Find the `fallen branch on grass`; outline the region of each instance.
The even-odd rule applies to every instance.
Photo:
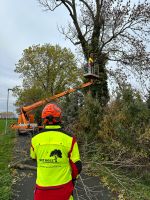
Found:
[[[27,159],[22,159],[17,161],[13,163],[10,163],[8,166],[8,168],[12,168],[23,169],[27,169],[36,170],[36,167],[31,165],[25,164],[24,163],[24,162],[29,161],[30,161],[30,158],[25,158]]]
[[[32,170],[36,170],[37,168],[36,167],[31,165],[23,164],[19,163],[21,164],[17,164],[13,166],[13,168],[25,170],[29,170],[27,169]],[[12,167],[11,166],[11,168],[12,168]]]
[[[85,162],[83,163],[87,165],[88,163],[89,165],[93,164],[98,165],[105,166],[109,165],[107,166],[114,166],[122,168],[137,168],[137,167],[145,169],[144,168],[150,169],[150,164],[141,164],[135,163],[121,162],[108,161],[102,162],[104,161],[100,162],[101,163],[90,161],[92,162]]]
[[[8,167],[8,168],[12,168],[18,164],[24,162],[28,161],[29,159],[30,158],[26,158],[24,159],[18,160],[14,162],[9,164]]]

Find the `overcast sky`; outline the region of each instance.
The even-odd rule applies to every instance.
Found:
[[[63,35],[59,33],[58,29],[58,25],[65,25],[67,21],[69,21],[68,13],[62,7],[54,12],[44,12],[41,7],[36,0],[0,0],[0,112],[7,111],[7,94],[8,88],[12,88],[17,85],[21,85],[21,80],[18,75],[14,71],[15,65],[21,57],[24,49],[25,49],[32,45],[49,43],[53,45],[59,44],[60,46],[70,48],[74,52],[74,48],[69,40],[65,40]],[[9,95],[9,111],[15,111],[15,107],[12,105],[15,101],[14,97],[12,97],[12,93],[10,90]],[[132,0],[132,3],[138,1],[136,0]]]
[[[0,112],[7,110],[7,92],[8,88],[12,88],[17,85],[21,85],[21,80],[18,75],[14,71],[15,65],[21,57],[24,49],[34,44],[42,44],[49,43],[53,45],[59,44],[63,47],[71,48],[73,51],[73,47],[68,40],[64,40],[64,36],[59,33],[57,26],[60,25],[64,25],[68,20],[68,16],[66,12],[64,12],[63,8],[59,9],[54,12],[44,12],[36,0],[0,0]],[[15,100],[12,96],[12,92],[10,90],[9,95],[9,111],[15,111],[13,104]]]

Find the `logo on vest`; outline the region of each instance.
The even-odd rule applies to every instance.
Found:
[[[39,159],[39,161],[41,164],[45,164],[45,165],[41,165],[41,167],[45,167],[46,164],[46,167],[50,168],[48,167],[50,167],[49,164],[58,164],[59,162],[58,163],[58,158],[62,158],[62,152],[60,150],[56,149],[54,150],[49,154],[50,158],[48,159]]]
[[[54,150],[50,153],[50,157],[54,157],[54,162],[57,163],[59,161],[56,159],[61,158],[62,158],[62,152],[59,150],[56,149]]]

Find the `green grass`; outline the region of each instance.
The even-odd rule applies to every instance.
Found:
[[[5,120],[0,120],[0,199],[3,200],[9,200],[11,195],[11,189],[12,179],[10,169],[8,169],[8,165],[10,162],[12,158],[13,153],[14,139],[15,135],[13,131],[9,129],[7,130],[7,134],[4,134],[5,124]],[[10,120],[9,123],[11,123]]]
[[[6,119],[0,119],[0,134],[5,132]],[[17,121],[15,120],[17,119],[8,119],[7,124],[9,125],[7,127],[9,131],[9,126]]]
[[[0,119],[0,132],[3,132],[5,129],[5,120],[4,119]]]

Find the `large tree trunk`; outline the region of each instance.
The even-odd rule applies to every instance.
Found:
[[[103,107],[108,103],[109,99],[108,83],[107,82],[107,75],[105,67],[105,64],[103,67],[102,63],[97,63],[99,66],[99,79],[94,82],[96,83],[92,86],[91,91],[93,97],[98,99],[100,103],[102,106]]]
[[[99,49],[99,52],[94,50],[94,48],[93,46],[89,49],[93,49],[91,52],[93,52],[95,56],[94,58],[95,64],[96,65],[98,65],[99,71],[99,79],[95,80],[93,85],[90,87],[90,91],[92,95],[92,97],[98,99],[102,107],[105,107],[109,100],[108,81],[107,83],[108,79],[106,70],[105,65],[108,60],[108,55],[104,53],[102,53]],[[98,48],[95,48],[95,50],[98,49]],[[86,51],[84,54],[85,55]],[[97,46],[98,47],[98,43]]]

